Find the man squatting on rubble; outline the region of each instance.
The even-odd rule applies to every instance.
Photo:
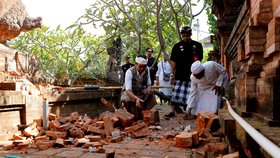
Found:
[[[227,87],[229,82],[229,78],[226,69],[221,65],[213,61],[209,61],[204,63],[199,62],[201,61],[197,61],[192,64],[191,69],[192,75],[190,76],[191,82],[191,86],[188,99],[187,101],[187,105],[188,115],[192,114],[197,115],[199,111],[200,112],[206,111],[208,112],[217,113],[221,103],[222,95]]]
[[[127,70],[125,76],[124,91],[121,96],[121,100],[128,112],[129,112],[135,115],[135,120],[139,120],[143,119],[142,110],[148,110],[152,108],[156,105],[156,100],[152,89],[149,70],[148,71],[147,65],[147,61],[148,63],[147,57],[144,55],[140,55],[136,57],[135,62],[135,66],[132,67]]]

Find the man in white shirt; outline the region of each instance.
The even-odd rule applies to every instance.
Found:
[[[171,86],[170,81],[171,70],[171,66],[167,60],[167,58],[168,57],[164,56],[162,62],[161,60],[158,64],[158,70],[156,74],[156,85],[165,86]],[[161,92],[165,95],[167,96],[171,96],[172,94],[172,89],[170,88],[159,88],[159,92]]]
[[[209,61],[204,63],[199,62],[201,61],[197,61],[192,64],[191,69],[192,74],[190,78],[191,80],[191,87],[188,100],[187,101],[188,106],[187,109],[189,111],[188,116],[191,112],[192,113],[196,116],[198,112],[206,111],[214,113],[217,113],[221,103],[222,92],[227,88],[229,82],[229,78],[225,68],[221,65],[213,61]]]
[[[139,120],[143,118],[142,114],[142,110],[148,110],[152,108],[156,105],[156,100],[154,95],[152,89],[149,70],[147,67],[147,63],[148,61],[146,57],[147,56],[140,55],[136,57],[135,62],[135,66],[132,67],[127,70],[125,76],[125,81],[124,85],[125,91],[122,93],[121,100],[128,112],[129,112],[135,115],[135,120]]]

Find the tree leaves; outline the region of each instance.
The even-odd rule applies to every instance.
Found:
[[[92,61],[93,57],[105,54],[105,45],[102,45],[103,37],[96,38],[84,31],[80,25],[74,24],[69,26],[64,30],[59,26],[54,30],[50,30],[46,27],[44,27],[40,30],[36,30],[23,34],[9,43],[14,48],[19,50],[23,52],[28,52],[32,56],[36,56],[39,60],[39,67],[41,71],[42,77],[47,78],[53,78],[57,80],[65,78],[73,83],[82,74],[86,76],[91,76],[84,73]],[[96,62],[100,67],[105,67],[106,62]],[[97,69],[93,71],[102,71],[101,69]],[[105,74],[100,72],[96,74]],[[102,75],[98,76],[102,78]]]

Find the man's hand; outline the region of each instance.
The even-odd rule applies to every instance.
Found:
[[[211,90],[215,90],[215,95],[221,95],[222,93],[222,88],[220,86],[216,86]]]
[[[141,99],[137,97],[136,98],[135,103],[136,101],[136,106],[141,108],[141,106],[144,101]]]

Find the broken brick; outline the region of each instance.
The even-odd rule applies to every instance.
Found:
[[[10,150],[14,149],[14,145],[12,144],[8,145],[6,145],[2,148],[5,150]]]
[[[62,124],[66,124],[67,123],[67,119],[64,117],[59,117],[57,120]]]
[[[70,116],[70,122],[78,120],[79,118],[80,117],[78,112],[72,112]]]
[[[145,137],[149,135],[150,133],[150,129],[149,131],[148,127],[143,127],[145,128],[142,128],[136,131],[134,131],[131,133],[132,137],[137,138]]]
[[[148,125],[150,124],[154,125],[159,124],[160,121],[159,116],[159,111],[157,110],[144,110],[143,112],[142,110],[143,118],[144,122],[148,124]]]
[[[106,135],[105,130],[97,128],[97,127],[90,125],[89,124],[87,132],[96,133],[102,135]]]
[[[178,147],[191,147],[193,144],[193,139],[191,134],[187,132],[183,132],[181,133],[175,137],[175,146]]]
[[[19,134],[14,134],[13,136],[13,140],[26,140],[26,137],[22,136]]]
[[[49,140],[49,136],[48,138],[46,135],[41,136],[35,137],[34,141],[37,142],[45,140]]]
[[[194,131],[189,133],[192,135],[193,143],[193,145],[198,145],[199,143],[199,136],[197,132],[198,131]]]
[[[225,151],[227,147],[228,146],[224,143],[208,143],[204,145],[204,150],[207,151]]]
[[[25,151],[27,151],[29,147],[30,144],[28,143],[20,143],[17,145],[18,149],[18,150]]]
[[[113,143],[117,143],[122,141],[124,139],[120,136],[116,136],[118,137],[113,137],[111,141]]]
[[[45,148],[46,145],[48,148],[52,148],[54,144],[54,140],[41,140],[43,141],[39,141],[36,143],[39,147],[40,144],[42,148]]]
[[[96,153],[105,153],[105,149],[101,146],[98,146],[96,149]]]
[[[82,147],[84,144],[89,142],[89,139],[83,138],[79,139],[78,138],[74,144],[75,147]]]
[[[52,128],[56,129],[57,128],[61,125],[59,121],[57,120],[53,120],[49,123],[49,127]]]
[[[97,135],[93,136],[94,135],[88,135],[84,137],[90,140],[90,142],[99,142],[101,140],[101,136]]]
[[[66,138],[67,132],[52,131],[46,131],[46,136],[52,137],[53,141],[54,140],[58,138]]]
[[[57,138],[55,141],[54,146],[57,147],[61,148],[65,147],[64,143],[64,139],[60,138]]]
[[[101,102],[105,105],[110,109],[113,109],[113,106],[110,102],[103,98],[101,98]]]
[[[120,126],[119,119],[117,117],[113,116],[112,118],[111,116],[111,120],[113,124],[113,127],[117,127]]]
[[[57,128],[57,131],[64,132],[66,132],[69,128],[70,130],[70,128],[73,124],[69,122],[67,123],[62,125]]]
[[[38,144],[38,150],[47,150],[49,147],[47,145],[43,144]]]
[[[85,142],[83,146],[81,147],[84,148],[88,149],[90,147],[96,147],[96,148],[100,146],[102,146],[102,144],[98,142]]]
[[[113,124],[111,120],[111,117],[107,116],[106,115],[103,119],[104,123],[104,125],[106,136],[111,136],[111,133],[114,129]]]
[[[129,126],[133,124],[134,120],[134,115],[130,113],[125,110],[121,109],[119,109],[115,112],[114,116],[115,116],[120,120],[121,124],[124,128]]]
[[[84,137],[84,133],[81,128],[78,128],[70,132],[70,136],[73,137],[74,137],[77,138],[75,137],[79,138],[83,138]]]
[[[52,113],[49,113],[48,116],[49,120],[55,120],[57,117],[57,115]]]
[[[96,123],[96,127],[100,128],[104,128],[104,121],[97,121]]]
[[[65,139],[64,141],[64,145],[72,145],[73,143],[73,139]]]

